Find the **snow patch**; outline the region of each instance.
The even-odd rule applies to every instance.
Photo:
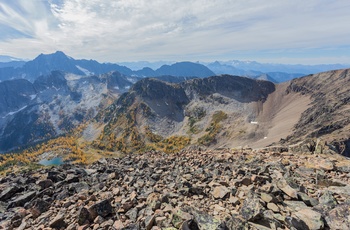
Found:
[[[28,96],[32,99],[31,100],[35,99],[37,95],[35,94],[31,95]]]
[[[127,80],[131,82],[132,83],[136,83],[137,80],[133,78],[127,77]],[[136,75],[133,77],[138,77]],[[133,75],[132,74],[132,76],[133,76]]]
[[[73,74],[66,74],[65,77],[65,79],[69,81],[78,80],[82,78],[84,76]]]
[[[25,106],[16,111],[10,112],[3,117],[1,118],[6,118],[8,116],[14,115],[15,114],[26,108],[28,106]]]
[[[113,88],[118,90],[121,89],[117,86],[116,86]]]
[[[130,90],[130,86],[125,86],[124,88],[128,90],[129,88]]]
[[[252,121],[249,123],[254,124],[258,124],[258,122],[256,121]]]
[[[95,73],[91,72],[88,70],[77,65],[75,66],[87,76],[90,76],[94,74]]]

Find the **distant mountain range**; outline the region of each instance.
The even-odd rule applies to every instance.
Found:
[[[185,62],[181,62],[170,65],[163,65],[158,69],[154,70],[150,68],[144,68],[138,71],[134,71],[124,66],[121,66],[117,64],[105,63],[100,63],[94,60],[76,60],[66,55],[62,51],[58,51],[52,54],[41,54],[33,60],[23,63],[19,62],[3,64],[4,68],[0,68],[0,80],[5,80],[23,78],[33,82],[38,76],[50,74],[53,71],[62,71],[78,75],[86,76],[103,74],[108,72],[115,71],[128,76],[151,77],[166,75],[186,77],[206,77],[216,75],[212,71],[205,66],[197,63]]]
[[[260,63],[253,61],[239,61],[236,60],[232,61],[218,61],[210,63],[203,63],[216,74],[227,74],[234,75],[251,77],[252,78],[263,79],[278,83],[287,81],[307,75],[337,69],[342,69],[349,68],[350,65],[332,64],[334,65],[298,65],[276,64]]]
[[[18,58],[4,55],[0,55],[0,62],[3,63],[9,62],[20,61],[25,61],[25,60]]]
[[[265,63],[259,63],[255,61],[243,61],[233,60],[231,61],[226,61],[220,62],[221,64],[226,65],[232,66],[238,69],[241,69],[246,71],[251,70],[263,72],[265,73],[270,72],[275,72],[296,73],[300,73],[305,75],[310,74],[322,72],[336,69],[340,69],[349,68],[350,66],[350,65],[334,64],[309,65],[295,64],[296,65],[287,64]]]
[[[31,61],[25,61],[21,59],[7,56],[0,56],[0,81],[22,78],[26,79],[32,82],[40,75],[46,75],[57,70],[84,76],[97,75],[106,73],[112,71],[116,71],[127,76],[150,77],[155,77],[165,75],[170,76],[193,77],[205,77],[224,74],[244,76],[252,78],[268,80],[276,83],[288,81],[292,79],[311,74],[337,69],[349,68],[350,65],[332,64],[334,65],[294,65],[278,64],[260,63],[253,61],[239,61],[235,60],[229,61],[217,61],[209,63],[179,62],[149,62],[145,61],[141,62],[123,62],[119,64],[109,63],[100,63],[94,60],[84,60],[86,59],[77,60],[68,56],[60,51],[50,54],[41,54]]]

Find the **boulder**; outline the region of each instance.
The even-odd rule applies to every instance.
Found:
[[[93,205],[88,209],[91,215],[91,218],[94,219],[98,216],[97,215],[104,217],[108,216],[108,215],[112,214],[113,210],[111,205],[110,200],[106,199],[106,200],[101,201]]]
[[[218,186],[213,189],[212,194],[215,199],[222,199],[226,197],[230,192],[230,191],[227,187],[223,186]]]
[[[15,194],[21,191],[22,190],[23,190],[22,188],[16,185],[12,185],[14,186],[10,186],[6,188],[6,189],[1,192],[0,197],[0,201],[6,201],[14,196],[15,196]]]
[[[290,197],[296,199],[298,199],[298,196],[297,191],[290,186],[285,179],[281,178],[283,179],[281,179],[276,183],[277,187]]]
[[[58,213],[60,214],[57,214],[55,218],[49,223],[49,226],[52,228],[60,229],[66,227],[65,218],[64,214]]]
[[[28,192],[24,194],[19,196],[9,203],[9,207],[11,208],[19,206],[23,206],[28,202],[32,200],[36,195],[36,191],[31,191],[29,192]]]
[[[326,222],[330,229],[350,229],[350,205],[349,203],[345,203],[338,206],[328,212],[327,213],[325,217]]]
[[[148,215],[145,219],[145,228],[146,230],[150,230],[153,226],[155,221],[155,216],[153,215],[149,216]]]
[[[293,214],[295,217],[301,220],[307,225],[308,229],[313,230],[323,229],[324,227],[324,223],[321,214],[309,208],[305,208],[298,211]]]
[[[50,187],[54,185],[53,181],[49,179],[45,179],[47,180],[42,180],[37,183],[41,188],[41,190],[43,190]]]
[[[187,222],[189,227],[193,227],[189,229],[196,229],[197,227],[200,229],[219,229],[221,222],[210,215],[206,213],[193,208],[188,206],[183,209],[185,210],[192,215],[193,215],[193,221]]]
[[[88,209],[84,207],[81,207],[78,212],[77,218],[77,222],[79,225],[83,225],[88,223],[92,218],[90,217],[90,213]]]
[[[245,220],[250,221],[256,220],[261,218],[264,210],[265,210],[261,203],[259,199],[255,197],[247,197],[244,201],[240,211],[240,214]]]
[[[127,216],[131,221],[136,222],[137,217],[138,213],[138,211],[136,207],[134,208],[133,208],[126,212],[125,216]]]
[[[30,210],[30,211],[34,218],[38,217],[39,216],[43,213],[49,210],[51,204],[50,203],[43,200],[39,198],[34,201]]]

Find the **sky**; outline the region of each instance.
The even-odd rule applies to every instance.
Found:
[[[184,61],[251,60],[268,63],[301,64],[331,64],[335,63],[350,64],[350,0],[344,0],[271,0],[267,1],[253,0],[97,0],[0,0],[0,54],[27,59],[32,59],[41,53],[47,54],[59,50],[76,59],[93,59],[103,62],[146,61]]]

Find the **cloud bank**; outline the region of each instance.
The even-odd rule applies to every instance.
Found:
[[[319,0],[302,1],[298,0],[273,0],[264,2],[256,0],[235,1],[229,0],[194,0],[190,1],[180,0],[119,0],[115,1],[103,0],[53,0],[49,1],[39,0],[15,0],[0,4],[0,45],[0,54],[31,58],[40,53],[51,53],[59,49],[76,58],[92,58],[101,61],[178,60],[254,59],[276,62],[292,62],[298,60],[306,62],[350,62],[350,13],[350,2],[346,0],[331,1]]]

